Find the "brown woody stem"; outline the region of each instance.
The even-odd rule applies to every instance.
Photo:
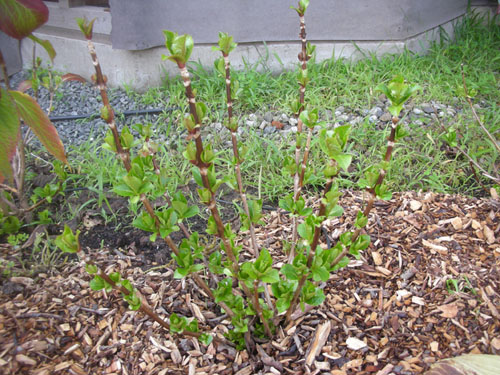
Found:
[[[210,185],[207,174],[208,168],[212,165],[201,161],[201,155],[204,149],[200,131],[202,125],[196,111],[196,102],[191,85],[190,75],[186,68],[185,64],[178,62],[178,66],[181,72],[181,76],[184,84],[186,97],[187,97],[191,115],[193,116],[196,126],[189,133],[190,137],[195,140],[196,152],[196,159],[191,161],[199,169],[204,187],[210,192],[210,199],[206,204],[209,209],[216,224],[217,234],[223,243],[226,255],[230,261],[233,274],[237,275],[240,269],[230,240],[225,235],[224,225],[220,216],[216,203],[215,194]],[[242,282],[240,285],[247,298],[251,301],[253,297],[249,288]]]
[[[246,194],[243,185],[241,173],[241,165],[238,148],[236,133],[236,129],[231,129],[231,137],[233,154],[235,158],[235,171],[239,192],[243,206],[244,211],[249,220],[249,228],[253,252],[256,259],[259,255],[259,249],[256,238],[254,226],[250,219],[250,214]],[[228,122],[230,126],[233,115],[233,109],[232,111],[233,104],[231,94],[231,85],[230,64],[228,54],[222,52],[225,66],[225,78],[227,102]]]
[[[92,41],[88,39],[88,48],[92,58],[96,73],[96,81],[102,97],[103,104],[108,110],[108,118],[105,119],[113,135],[116,146],[117,152],[124,165],[125,169],[129,172],[131,168],[130,157],[129,151],[123,148],[120,140],[120,136],[114,120],[114,112],[109,102],[107,94],[107,89],[103,74]],[[156,227],[159,233],[160,222],[150,202],[145,194],[141,194],[140,199],[149,215],[154,219]],[[212,300],[215,300],[213,293],[207,284],[197,274],[193,274],[193,278],[196,284],[206,292]],[[177,255],[179,255],[178,248],[168,235],[164,240],[165,240],[173,252]],[[219,304],[229,315],[233,312],[224,304],[220,303]]]
[[[91,40],[88,40],[88,49],[92,59],[96,74],[96,83],[101,95],[103,106],[107,108],[108,116],[104,120],[107,122],[108,126],[112,133],[116,147],[117,153],[124,165],[128,173],[131,168],[130,155],[129,151],[123,148],[120,140],[120,136],[114,118],[114,111],[110,104],[108,96],[106,83],[96,54],[94,45]]]
[[[130,295],[132,293],[130,291],[121,285],[118,286],[112,279],[93,262],[84,255],[83,257],[86,264],[93,265],[98,267],[98,271],[97,275],[103,279],[106,283],[110,284],[113,288],[118,290],[126,296]],[[147,302],[143,299],[141,302],[139,310],[140,311],[159,324],[170,332],[170,324],[159,316],[159,315],[144,302]],[[179,333],[186,336],[199,338],[202,333],[200,332],[185,331]],[[227,341],[214,336],[214,340],[220,343],[231,345]]]
[[[298,56],[299,61],[301,64],[301,69],[306,72],[307,68],[307,62],[308,58],[307,53],[307,46],[306,29],[304,13],[299,13],[300,25],[300,30],[299,37],[301,41],[301,51]],[[294,177],[294,198],[296,202],[300,195],[301,185],[300,180],[299,167],[301,163],[301,146],[299,142],[296,142],[295,155],[295,161],[297,168]],[[297,137],[299,137],[303,129],[303,123],[300,118],[300,114],[304,109],[306,85],[300,84],[299,91],[299,97],[300,107],[297,116],[298,121],[297,126]],[[298,236],[297,232],[298,220],[295,216],[292,220],[292,236],[290,253],[288,258],[288,262],[291,263],[295,256],[295,249]]]

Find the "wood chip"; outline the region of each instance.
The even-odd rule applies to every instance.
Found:
[[[439,343],[436,341],[432,341],[429,346],[430,346],[430,350],[433,352],[437,352],[439,348]]]
[[[410,203],[410,207],[412,211],[416,211],[420,209],[422,207],[422,203],[419,201],[415,200],[411,200]]]
[[[441,254],[445,254],[449,251],[448,250],[445,246],[438,245],[424,239],[422,239],[422,244],[432,250],[436,251]]]
[[[423,298],[415,296],[412,296],[412,303],[422,306],[425,306],[425,300]]]
[[[17,354],[15,357],[16,361],[23,365],[28,366],[34,366],[38,363],[35,360],[23,354]]]
[[[383,264],[383,260],[379,252],[373,251],[372,250],[371,255],[375,265],[377,266],[381,266]]]
[[[358,339],[359,338],[353,337],[349,337],[346,341],[347,347],[352,350],[359,350],[364,348],[368,345],[363,341]]]
[[[325,344],[327,340],[331,330],[331,321],[328,321],[318,326],[314,338],[308,348],[306,354],[306,362],[305,360],[306,365],[311,366],[316,357],[320,352],[322,348]]]
[[[458,312],[458,307],[456,303],[450,303],[452,304],[447,304],[436,307],[442,312],[441,316],[445,318],[454,318],[457,316]]]
[[[456,217],[452,219],[451,223],[454,229],[457,230],[457,231],[462,229],[463,227],[462,219],[460,217]]]
[[[490,244],[492,244],[496,242],[495,234],[486,224],[483,228],[483,233],[487,243]]]
[[[494,337],[491,341],[491,345],[494,350],[499,351],[500,351],[500,337]]]

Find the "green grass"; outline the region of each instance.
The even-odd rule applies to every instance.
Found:
[[[433,101],[461,107],[462,111],[452,123],[449,118],[443,119],[446,124],[458,128],[462,143],[471,155],[490,171],[500,161],[492,146],[480,132],[462,95],[462,79],[460,67],[463,63],[468,87],[477,91],[474,101],[483,103],[480,113],[491,132],[498,133],[500,127],[499,96],[500,60],[500,28],[493,22],[486,23],[476,15],[469,15],[455,27],[455,40],[451,41],[447,35],[443,35],[441,42],[433,44],[426,55],[419,56],[407,51],[397,55],[388,55],[378,58],[373,55],[354,63],[339,58],[309,65],[311,83],[307,86],[306,101],[310,106],[333,111],[343,105],[347,112],[373,108],[379,96],[374,91],[377,84],[390,80],[395,74],[402,74],[409,83],[422,85],[423,91],[414,100],[416,104]],[[481,187],[472,176],[470,165],[465,158],[448,147],[441,139],[443,131],[437,123],[420,126],[409,122],[410,136],[396,149],[393,163],[386,179],[393,191],[418,190],[475,195],[484,194]],[[239,84],[235,113],[241,116],[257,111],[261,113],[271,110],[289,113],[288,103],[299,95],[294,71],[272,74],[268,69],[264,59],[232,74]],[[246,143],[250,153],[242,167],[245,181],[265,199],[273,200],[292,189],[291,177],[282,174],[283,157],[293,152],[285,140],[278,142],[252,135]],[[88,143],[70,153],[72,162],[84,176],[80,184],[91,187],[97,191],[104,191],[123,170],[111,153],[101,150],[100,145]],[[355,187],[365,168],[378,161],[385,150],[385,140],[389,130],[377,130],[367,120],[353,127],[351,151],[355,157],[351,172],[341,176],[344,187]],[[225,89],[223,80],[214,72],[195,62],[189,65],[198,100],[205,102],[210,110],[210,121],[221,121],[225,114]],[[144,104],[164,107],[179,106],[182,110],[162,120],[170,125],[172,117],[177,123],[186,109],[183,85],[180,78],[165,78],[162,87],[153,88],[137,98]],[[190,180],[189,165],[180,154],[185,141],[183,136],[177,140],[176,147],[161,148],[162,164],[168,171],[170,179],[168,190],[173,191]],[[221,162],[219,170],[229,170],[230,149],[215,139]],[[311,167],[319,171],[324,161],[317,148],[312,148]],[[309,187],[313,190],[321,186],[313,180]],[[169,125],[160,130],[172,134]],[[490,186],[490,180],[482,179],[481,183]]]

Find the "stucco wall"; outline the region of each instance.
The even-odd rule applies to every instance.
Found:
[[[191,34],[197,44],[216,43],[219,31],[224,31],[234,36],[235,40],[240,43],[297,41],[298,17],[289,7],[298,1],[268,0],[141,0],[111,0],[112,26],[111,37],[113,48],[132,50],[144,49],[162,45],[164,41],[161,30],[166,29]],[[312,41],[356,41],[401,40],[409,38],[454,19],[465,13],[468,0],[312,0],[306,15],[308,39]]]

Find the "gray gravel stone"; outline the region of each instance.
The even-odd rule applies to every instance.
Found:
[[[423,114],[423,111],[422,110],[418,108],[414,108],[413,111],[414,114],[419,115]]]
[[[384,115],[383,113],[381,117],[380,115],[380,121],[385,122],[391,121],[392,117],[392,115],[388,112],[384,112]]]
[[[377,118],[383,114],[383,110],[380,107],[376,106],[378,107],[372,107],[374,108],[370,109],[369,114],[373,116],[373,115],[377,117]]]
[[[278,130],[273,126],[267,126],[263,131],[264,134],[272,134],[276,132]]]
[[[271,123],[273,120],[273,113],[271,112],[266,112],[263,117],[263,119],[269,123]]]

